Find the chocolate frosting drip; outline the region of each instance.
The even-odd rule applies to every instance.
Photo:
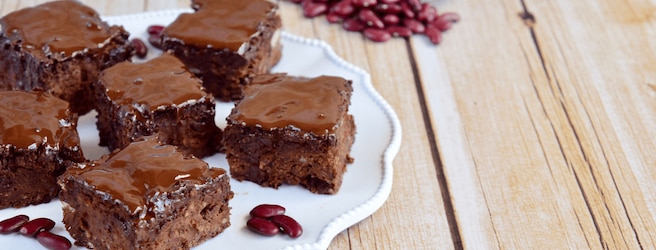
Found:
[[[145,218],[150,218],[155,214],[155,210],[160,209],[164,205],[154,203],[152,198],[176,191],[181,182],[189,184],[203,185],[211,179],[215,179],[225,173],[225,169],[215,168],[209,168],[207,164],[198,158],[186,157],[173,146],[159,143],[156,137],[150,136],[141,141],[133,142],[125,148],[108,156],[104,162],[100,162],[90,167],[69,170],[72,175],[76,174],[88,184],[92,186],[98,191],[107,193],[113,199],[120,200],[135,214],[143,214]]]
[[[47,93],[41,92],[5,91],[0,91],[0,143],[13,145],[18,148],[26,149],[33,144],[39,145],[44,144],[53,147],[71,147],[79,145],[79,137],[76,131],[76,120],[70,120],[71,116],[68,103]]]
[[[244,99],[240,101],[229,118],[239,123],[243,122],[249,125],[258,125],[266,129],[281,128],[291,125],[304,131],[311,132],[317,135],[323,135],[327,133],[333,133],[338,120],[346,110],[340,110],[341,104],[349,102],[340,95],[341,92],[351,92],[351,84],[341,77],[329,76],[322,76],[315,78],[300,78],[288,76],[281,74],[271,74],[269,75],[261,75],[254,78],[251,84],[246,86],[244,90]]]
[[[11,13],[0,19],[0,25],[5,36],[9,37],[14,40],[21,39],[23,48],[33,54],[46,56],[53,52],[58,53],[63,53],[67,56],[71,56],[74,52],[83,50],[87,48],[96,48],[111,36],[108,25],[101,21],[98,14],[92,9],[76,1],[55,1],[29,8],[25,8]]]
[[[275,3],[264,0],[193,0],[194,6],[197,10],[195,13],[186,13],[181,15],[163,31],[163,36],[181,40],[185,43],[201,47],[210,46],[217,48],[227,48],[233,51],[238,51],[241,45],[248,41],[251,36],[255,34],[260,23],[276,7]]]
[[[106,88],[106,94],[113,102],[124,105],[130,105],[135,103],[148,106],[152,112],[161,106],[179,105],[191,100],[199,100],[208,95],[203,89],[200,80],[192,75],[185,67],[183,63],[173,56],[165,53],[160,56],[149,61],[139,64],[128,62],[122,62],[102,72],[99,78]]]

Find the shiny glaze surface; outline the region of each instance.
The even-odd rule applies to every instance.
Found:
[[[181,40],[188,44],[196,45],[201,47],[210,46],[217,48],[227,48],[233,51],[238,51],[241,45],[248,41],[252,35],[256,33],[258,27],[270,12],[276,8],[276,4],[272,2],[264,0],[251,0],[245,1],[223,0],[197,0],[193,2],[197,12],[182,14],[171,24],[163,31],[163,36]]]
[[[229,118],[237,122],[244,122],[249,125],[259,125],[266,129],[280,128],[291,125],[304,131],[312,132],[316,135],[321,135],[333,132],[338,121],[346,111],[339,108],[345,103],[350,101],[343,99],[351,95],[343,95],[339,93],[352,91],[350,82],[340,77],[330,76],[322,76],[314,78],[301,78],[289,76],[282,74],[258,75],[252,83],[244,88],[244,99],[236,106],[234,111]]]
[[[188,101],[199,100],[208,95],[203,89],[200,80],[192,75],[178,59],[171,55],[165,53],[160,56],[143,63],[136,64],[129,62],[120,63],[106,70],[101,73],[100,80],[105,87],[107,96],[114,102],[123,105],[130,105],[135,103],[147,106],[152,111],[162,106],[180,105]]]
[[[156,196],[176,191],[178,185],[183,181],[201,186],[211,179],[215,179],[226,172],[219,168],[210,168],[201,159],[186,157],[173,146],[160,144],[154,136],[150,136],[141,141],[132,143],[122,150],[113,153],[103,162],[99,162],[85,168],[69,170],[72,176],[77,175],[89,185],[93,186],[97,191],[108,193],[113,199],[121,200],[133,213],[140,213],[150,218],[161,204],[154,204],[151,199]]]
[[[63,53],[67,56],[71,56],[74,52],[83,50],[87,48],[96,48],[111,36],[108,25],[102,22],[96,11],[76,1],[55,1],[16,11],[9,14],[0,19],[0,24],[5,36],[10,37],[14,40],[21,39],[23,48],[33,54],[45,56],[52,52]]]
[[[68,103],[47,93],[41,92],[7,91],[0,91],[0,143],[13,145],[19,148],[25,149],[34,144],[38,145],[43,143],[52,147],[60,146],[67,147],[71,147],[79,145],[79,137],[76,130],[76,125],[77,119],[71,121],[71,115]]]

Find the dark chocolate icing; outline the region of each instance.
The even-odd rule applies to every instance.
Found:
[[[186,13],[181,15],[163,31],[163,36],[181,40],[185,43],[201,47],[210,46],[217,48],[227,48],[234,52],[238,51],[241,45],[249,41],[250,37],[256,33],[258,27],[270,12],[276,8],[276,4],[265,0],[194,0],[194,5],[198,10],[194,13]]]
[[[94,165],[79,169],[69,169],[72,176],[76,175],[98,191],[108,194],[114,199],[119,200],[123,203],[135,214],[145,214],[146,218],[153,216],[153,211],[163,205],[151,203],[153,197],[177,190],[179,184],[184,181],[189,184],[203,185],[211,179],[215,179],[225,173],[224,169],[208,167],[207,163],[199,159],[191,157],[185,157],[182,153],[178,152],[174,146],[161,144],[155,136],[150,136],[141,141],[133,142],[125,148],[109,155],[104,162],[98,162]]]
[[[202,88],[201,81],[193,76],[177,58],[171,55],[165,53],[160,56],[143,63],[137,64],[129,62],[122,62],[102,72],[99,78],[102,84],[105,86],[107,95],[113,102],[124,105],[130,105],[134,103],[145,105],[152,111],[156,110],[159,106],[179,105],[191,100],[199,100],[209,95]]]
[[[291,125],[304,131],[313,132],[316,136],[334,132],[335,127],[344,110],[339,109],[341,104],[349,101],[343,99],[339,92],[348,91],[351,85],[346,80],[340,77],[330,76],[322,76],[315,78],[300,78],[288,76],[281,74],[271,74],[269,75],[261,75],[254,78],[252,83],[244,88],[244,98],[236,106],[234,112],[230,115],[229,119],[249,125],[258,125],[266,129],[280,128]]]
[[[38,91],[34,92],[14,91],[0,91],[0,143],[13,145],[19,148],[27,149],[30,145],[35,144],[35,146],[43,144],[53,147],[73,147],[79,145],[79,137],[76,131],[76,119],[71,121],[71,115],[68,102],[59,99],[50,94]]]
[[[55,1],[29,8],[25,8],[11,13],[0,19],[0,25],[5,36],[15,39],[21,39],[23,48],[33,54],[44,56],[52,52],[58,53],[63,52],[67,56],[71,56],[74,52],[83,50],[87,48],[96,48],[111,36],[107,23],[102,22],[98,14],[92,9],[76,1]]]

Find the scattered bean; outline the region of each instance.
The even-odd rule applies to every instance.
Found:
[[[285,213],[286,209],[283,207],[279,205],[271,204],[262,204],[255,207],[250,211],[250,215],[254,217],[257,217],[266,219],[277,215],[281,215]]]
[[[141,39],[135,38],[131,40],[131,44],[135,50],[135,54],[137,57],[142,59],[146,57],[148,52],[148,49],[144,42]]]
[[[371,41],[378,42],[384,42],[390,39],[392,36],[387,30],[381,29],[372,28],[368,28],[363,31],[363,33],[366,38],[370,39]]]
[[[161,35],[161,34],[165,27],[161,25],[149,25],[147,29],[147,33],[151,35]]]
[[[315,17],[323,14],[327,12],[328,8],[327,4],[323,2],[315,2],[310,0],[306,0],[302,2],[302,4],[303,12],[306,17]]]
[[[426,28],[425,33],[425,34],[430,40],[433,44],[437,44],[441,43],[442,37],[441,31],[437,28],[435,28],[430,25]]]
[[[148,42],[154,47],[160,49],[162,49],[162,40],[160,35],[153,35],[151,34],[148,38]]]
[[[412,35],[412,31],[409,28],[401,26],[390,26],[385,29],[393,36],[396,37],[409,37]]]
[[[32,237],[36,236],[36,234],[42,231],[48,231],[54,227],[56,223],[52,220],[47,218],[38,218],[27,222],[20,227],[19,232],[20,233],[27,236],[32,236]]]
[[[252,231],[265,236],[273,236],[279,233],[279,227],[270,221],[262,218],[256,217],[251,217],[247,222],[247,227]]]
[[[18,231],[20,227],[29,221],[29,217],[26,215],[18,215],[11,218],[4,220],[0,222],[0,233],[5,234],[6,234]]]
[[[300,237],[303,231],[302,227],[301,226],[297,221],[290,217],[286,215],[276,215],[271,218],[271,222],[276,225],[280,227],[282,230],[282,232],[287,234],[292,238],[296,238]]]
[[[358,18],[368,25],[367,26],[373,27],[381,29],[385,27],[384,23],[383,22],[372,10],[368,9],[363,9],[358,13]]]
[[[406,18],[403,22],[404,26],[408,28],[414,33],[424,33],[425,29],[425,25],[419,21],[418,20]]]
[[[345,20],[346,21],[342,22],[342,26],[345,30],[350,31],[360,31],[364,30],[365,26],[365,24],[360,20],[356,18],[351,18],[353,19]]]
[[[50,250],[67,250],[71,248],[72,246],[71,242],[66,238],[62,236],[51,233],[47,231],[41,231],[43,232],[39,232],[36,236],[38,242],[45,247]]]

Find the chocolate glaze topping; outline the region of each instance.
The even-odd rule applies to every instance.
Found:
[[[109,155],[105,162],[101,162],[89,167],[69,170],[72,175],[76,175],[97,190],[108,194],[114,199],[122,201],[135,214],[145,214],[146,218],[152,217],[155,209],[159,205],[152,202],[151,197],[176,191],[179,184],[183,181],[187,183],[201,185],[224,174],[226,170],[219,168],[209,168],[207,164],[200,159],[183,156],[174,146],[158,143],[156,136],[150,136],[141,141],[133,142],[125,148]]]
[[[92,9],[76,1],[55,1],[29,8],[25,8],[11,13],[0,19],[0,25],[5,36],[15,39],[22,39],[23,48],[36,55],[46,56],[51,52],[63,52],[67,56],[71,56],[74,52],[83,50],[86,48],[98,48],[100,44],[110,37],[110,33],[108,25],[100,20],[98,13]]]
[[[276,7],[275,3],[264,0],[193,0],[194,7],[198,10],[194,13],[186,13],[181,15],[163,31],[163,36],[174,38],[184,41],[185,43],[203,47],[208,45],[217,48],[227,48],[233,51],[238,51],[241,45],[249,41],[250,37],[255,34],[260,23]]]
[[[27,149],[30,145],[34,144],[39,145],[44,144],[53,147],[71,147],[79,145],[79,137],[76,131],[76,121],[69,120],[71,115],[68,102],[62,100],[47,93],[41,92],[5,91],[0,91],[0,143],[13,145],[19,148]]]
[[[291,125],[304,131],[312,132],[316,135],[322,135],[333,132],[340,116],[346,110],[340,110],[339,106],[347,101],[341,96],[339,92],[349,91],[351,87],[350,83],[341,77],[329,76],[322,76],[315,78],[302,78],[287,76],[283,74],[256,75],[251,84],[244,87],[244,99],[237,104],[234,111],[228,118],[234,122],[243,122],[249,125],[258,125],[266,129],[280,128]]]
[[[174,104],[179,105],[191,100],[198,100],[209,95],[203,90],[200,80],[187,71],[183,63],[173,56],[165,53],[160,56],[143,63],[137,64],[129,62],[122,62],[102,72],[99,78],[104,85],[106,89],[107,96],[113,101],[119,104],[129,105],[135,103],[146,105],[153,111],[161,106]]]

